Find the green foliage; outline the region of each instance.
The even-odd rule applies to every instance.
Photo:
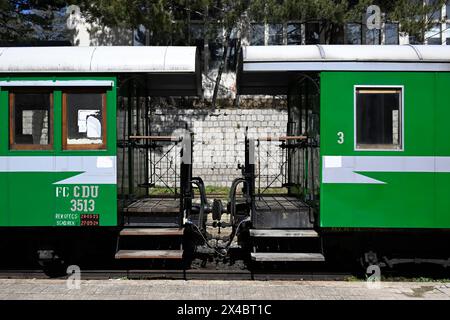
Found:
[[[316,21],[321,23],[321,31],[325,33],[325,42],[329,41],[335,26],[350,22],[363,23],[368,6],[375,4],[381,7],[382,12],[386,12],[385,21],[400,22],[402,31],[407,32],[418,39],[423,41],[425,31],[429,29],[432,23],[424,17],[439,9],[446,1],[439,0],[432,4],[423,5],[421,1],[401,0],[397,1],[381,0],[360,0],[356,1],[342,0],[242,0],[150,0],[87,0],[82,2],[84,12],[89,12],[92,18],[98,18],[103,23],[110,26],[118,26],[135,28],[140,25],[145,26],[150,31],[153,44],[169,44],[172,38],[181,39],[187,32],[187,21],[194,15],[208,26],[206,31],[208,36],[213,37],[217,33],[215,29],[219,26],[224,27],[226,31],[239,30],[247,23],[252,21],[272,23],[290,21],[309,22]]]
[[[0,0],[0,40],[9,41],[40,39],[55,39],[54,31],[55,16],[64,12],[64,7],[69,4],[76,4],[80,6],[83,13],[91,21],[97,21],[106,26],[129,28],[133,29],[143,26],[148,30],[152,45],[189,44],[189,20],[202,20],[206,26],[206,36],[211,39],[216,38],[218,28],[223,26],[227,33],[241,30],[250,22],[262,22],[273,23],[290,21],[307,22],[316,21],[321,23],[321,32],[325,32],[325,42],[329,42],[335,27],[349,22],[364,23],[367,7],[373,4],[379,5],[385,14],[385,21],[400,22],[401,31],[409,33],[419,41],[423,41],[425,32],[430,29],[432,22],[426,17],[441,8],[446,0],[429,1],[424,5],[422,1],[406,0],[280,0],[118,0],[81,0],[68,2],[63,0]]]
[[[318,0],[314,1],[306,0],[287,0],[282,3],[283,20],[297,20],[302,22],[315,21],[327,21],[333,23],[345,23],[345,13],[348,11],[349,7],[348,1],[344,0],[332,1],[334,0]]]
[[[63,8],[67,5],[66,1],[56,0],[0,0],[0,41],[23,41],[38,40],[53,40],[59,36],[54,32],[55,20],[56,15],[62,12]]]
[[[87,0],[79,2],[82,12],[87,15],[88,21],[98,21],[102,24],[108,26],[130,28],[136,28],[142,25],[150,31],[153,44],[159,44],[163,45],[170,44],[173,34],[180,34],[180,29],[184,24],[184,20],[175,18],[181,18],[177,11],[185,11],[185,0],[156,0],[152,1],[146,0]]]
[[[391,20],[400,22],[401,30],[416,38],[418,42],[423,42],[425,39],[425,31],[429,30],[434,22],[426,17],[441,10],[441,7],[447,2],[444,0],[438,0],[433,4],[428,4],[424,5],[415,1],[405,0],[398,0],[389,12],[387,17]]]

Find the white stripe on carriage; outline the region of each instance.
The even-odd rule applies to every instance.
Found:
[[[322,182],[340,184],[346,183],[363,184],[385,184],[385,182],[364,176],[364,172],[399,172],[446,173],[450,173],[450,157],[428,157],[382,156],[323,156]]]
[[[116,156],[9,156],[7,157],[0,157],[0,172],[80,172],[80,174],[54,183],[55,184],[117,184],[116,160]]]

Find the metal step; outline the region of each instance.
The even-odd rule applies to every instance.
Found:
[[[120,231],[120,236],[182,236],[184,232],[184,228],[125,228]]]
[[[281,262],[285,261],[286,262],[321,262],[325,261],[325,257],[319,253],[286,253],[278,252],[274,253],[270,252],[258,252],[256,253],[251,253],[251,259],[254,261]]]
[[[255,237],[271,237],[275,238],[290,237],[307,238],[306,237],[312,238],[316,238],[319,237],[318,233],[314,230],[301,230],[269,229],[250,229],[250,236]]]
[[[131,220],[130,217],[127,217],[128,221],[123,224],[128,227],[156,228],[179,228],[179,223],[161,222],[142,222],[138,221],[140,220],[139,218],[133,219],[133,221],[129,222]]]
[[[119,250],[115,255],[115,259],[182,259],[183,254],[183,250]]]

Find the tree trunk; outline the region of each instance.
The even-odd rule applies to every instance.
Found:
[[[216,103],[218,91],[219,88],[224,67],[226,65],[228,58],[228,46],[231,34],[231,30],[227,29],[226,31],[223,55],[219,67],[215,85],[212,100],[212,108],[216,108]]]

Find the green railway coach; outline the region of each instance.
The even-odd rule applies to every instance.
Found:
[[[19,243],[38,253],[41,260],[55,260],[59,249],[71,248],[69,257],[92,255],[109,259],[192,259],[197,249],[210,256],[219,250],[229,253],[234,237],[238,235],[238,251],[247,259],[263,262],[297,261],[306,262],[332,261],[348,252],[366,264],[393,264],[412,261],[435,262],[448,267],[450,232],[450,142],[447,123],[450,111],[446,88],[450,85],[450,48],[443,46],[313,46],[244,47],[238,64],[237,85],[238,95],[286,95],[288,102],[287,135],[281,138],[246,136],[243,176],[232,182],[229,202],[225,209],[219,200],[208,203],[202,178],[192,176],[191,161],[182,160],[179,168],[180,186],[173,199],[149,196],[151,151],[162,147],[156,142],[183,143],[182,155],[192,157],[192,137],[154,136],[148,108],[148,96],[200,96],[201,76],[196,49],[189,47],[94,47],[0,48],[0,235],[2,248]],[[283,185],[288,191],[286,195],[266,195],[256,192],[255,183],[261,176],[261,167],[255,163],[255,147],[278,141],[286,161]],[[216,221],[211,226],[233,227],[226,247],[207,248],[205,217],[209,212]],[[245,185],[242,202],[235,193],[240,182]],[[167,238],[178,238],[180,248],[176,250]],[[228,212],[232,223],[222,223],[221,215]],[[193,184],[198,187],[200,198],[194,201]],[[127,245],[134,244],[141,249],[131,251]],[[170,250],[161,250],[161,246],[168,243]],[[153,245],[151,250],[142,249],[144,245]]]
[[[409,257],[428,256],[437,251],[446,258],[440,261],[446,265],[450,252],[448,245],[450,225],[450,136],[449,132],[450,106],[448,91],[450,84],[450,49],[444,46],[340,46],[318,45],[310,46],[246,47],[243,52],[241,68],[238,75],[239,94],[280,94],[289,96],[289,121],[297,125],[294,134],[309,137],[300,162],[291,166],[289,173],[291,180],[291,191],[314,204],[316,212],[315,228],[319,230],[323,238],[334,236],[330,246],[347,251],[358,248],[371,254],[369,259],[379,259],[376,254],[386,255],[385,260],[394,263],[407,260],[388,260],[401,251],[410,251]]]
[[[123,225],[121,214],[123,201],[118,200],[138,196],[148,189],[132,190],[140,181],[136,178],[146,167],[145,162],[148,158],[138,156],[138,151],[130,149],[129,136],[138,133],[145,134],[149,130],[148,117],[136,116],[136,105],[154,96],[196,96],[201,93],[199,64],[196,47],[9,47],[0,49],[0,116],[2,120],[0,127],[0,226],[3,248],[21,243],[35,250],[63,245],[70,242],[84,250],[81,242],[93,247],[109,236],[117,237],[116,229]],[[124,140],[118,148],[119,138],[126,136]]]

